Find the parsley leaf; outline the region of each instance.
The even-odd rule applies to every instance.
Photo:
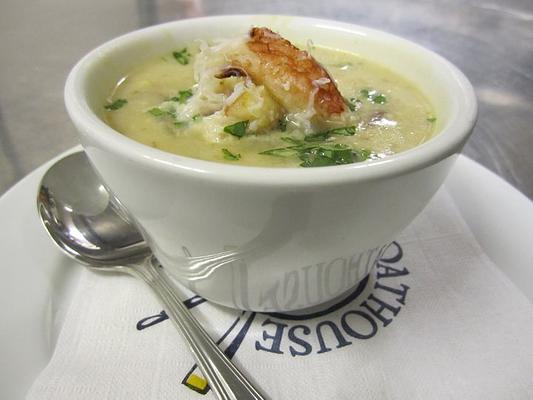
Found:
[[[325,132],[320,132],[318,133],[305,136],[304,139],[305,142],[321,142],[326,140],[330,136],[328,132],[327,131]]]
[[[354,151],[354,157],[356,158],[356,162],[361,162],[366,160],[370,158],[372,154],[373,153],[369,150],[364,148],[359,150]]]
[[[259,153],[259,154],[264,155],[268,155],[280,157],[289,157],[294,156],[298,154],[298,150],[288,147],[284,148],[277,148],[264,151]]]
[[[363,96],[365,98],[371,102],[375,104],[385,104],[387,101],[386,95],[380,93],[375,90],[371,89],[362,89],[360,92]]]
[[[158,117],[166,114],[167,113],[158,107],[154,107],[148,111],[151,115]]]
[[[248,120],[244,121],[241,121],[234,124],[230,125],[224,127],[223,131],[239,138],[243,137],[249,124]]]
[[[384,94],[380,94],[372,98],[372,102],[376,104],[385,104],[387,100],[385,95]]]
[[[306,167],[314,167],[335,165],[337,164],[336,160],[337,158],[342,159],[346,158],[346,154],[339,156],[337,151],[333,148],[318,146],[318,147],[310,149],[300,152],[299,157],[302,162],[299,166]],[[339,148],[340,151],[345,152],[345,150],[348,150],[348,155],[352,154],[349,149],[343,149]]]
[[[303,161],[299,166],[306,167],[312,167],[327,166],[347,164],[364,161],[363,157],[366,156],[362,151],[358,152],[353,151],[349,146],[341,144],[337,144],[333,145],[322,145],[318,147],[304,151],[299,154],[299,158]]]
[[[348,127],[343,127],[334,129],[327,131],[328,134],[333,135],[349,136],[353,136],[357,131],[357,127],[355,126],[346,126]]]
[[[169,100],[178,102],[181,104],[185,103],[189,98],[193,96],[192,90],[190,89],[186,89],[188,90],[179,91],[178,96],[171,97]]]
[[[282,157],[290,157],[297,156],[302,162],[299,166],[306,167],[313,167],[337,165],[354,163],[364,161],[371,156],[371,151],[364,149],[354,150],[347,145],[343,144],[311,143],[307,143],[289,138],[281,138],[284,139],[290,139],[290,143],[300,142],[297,144],[283,148],[277,148],[264,151],[258,154]]]
[[[224,159],[231,161],[237,161],[241,159],[241,155],[239,154],[234,154],[227,149],[223,147],[222,152],[224,156]]]
[[[436,121],[437,119],[436,117],[432,116],[433,117],[429,117],[428,116],[427,121],[432,123]]]
[[[348,126],[346,127],[336,128],[323,132],[315,133],[317,134],[307,135],[304,139],[304,141],[309,142],[321,142],[326,140],[332,135],[348,136],[352,136],[357,132],[358,128],[355,126]]]
[[[187,65],[189,62],[189,58],[191,55],[192,54],[188,53],[187,48],[183,48],[182,50],[178,51],[174,51],[172,54],[176,61],[183,65]]]
[[[333,161],[329,158],[316,152],[311,153],[306,153],[299,157],[303,162],[299,165],[302,167],[307,167],[305,168],[314,167],[328,166],[335,165]]]
[[[176,115],[174,111],[165,110],[159,107],[155,107],[147,111],[153,116],[158,117],[167,116],[176,117]]]
[[[302,140],[296,139],[292,137],[288,136],[284,136],[286,137],[281,137],[281,141],[282,140],[291,144],[296,145],[302,145],[304,142]]]
[[[111,111],[117,110],[121,108],[126,104],[129,102],[125,99],[120,98],[111,103],[104,106],[105,109]]]

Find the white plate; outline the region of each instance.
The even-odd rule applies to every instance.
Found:
[[[2,257],[0,287],[1,322],[0,329],[0,399],[15,399],[22,398],[37,374],[47,363],[53,352],[56,339],[72,294],[75,289],[81,268],[61,254],[48,238],[38,219],[35,198],[39,182],[44,172],[54,159],[29,175],[0,198],[0,253]],[[498,267],[502,269],[525,295],[533,302],[533,252],[530,239],[533,235],[533,203],[523,195],[500,178],[466,157],[460,156],[445,185],[481,246]]]

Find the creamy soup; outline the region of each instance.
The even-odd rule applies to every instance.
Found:
[[[308,44],[305,53],[275,34],[265,29],[255,43],[251,43],[251,36],[211,43],[195,43],[180,47],[175,51],[139,65],[118,82],[104,107],[106,122],[116,130],[137,141],[171,153],[199,159],[243,165],[278,167],[313,167],[343,164],[381,158],[415,147],[434,134],[435,116],[430,104],[415,86],[386,68],[352,53]]]

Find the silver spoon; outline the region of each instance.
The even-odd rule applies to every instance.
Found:
[[[84,152],[78,152],[61,159],[48,170],[42,179],[37,200],[38,211],[44,226],[55,243],[67,254],[79,262],[96,271],[115,271],[129,273],[144,280],[153,290],[163,305],[168,315],[183,336],[214,393],[222,400],[265,399],[221,351],[178,297],[170,280],[166,276],[135,225],[115,198],[111,196],[94,171]]]

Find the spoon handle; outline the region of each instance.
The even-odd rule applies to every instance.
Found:
[[[214,393],[222,400],[262,400],[266,399],[258,391],[231,362],[215,343],[178,297],[173,289],[173,285],[170,281],[154,262],[150,256],[143,264],[134,267],[135,274],[149,284],[164,306],[167,314],[184,337],[200,368]]]

